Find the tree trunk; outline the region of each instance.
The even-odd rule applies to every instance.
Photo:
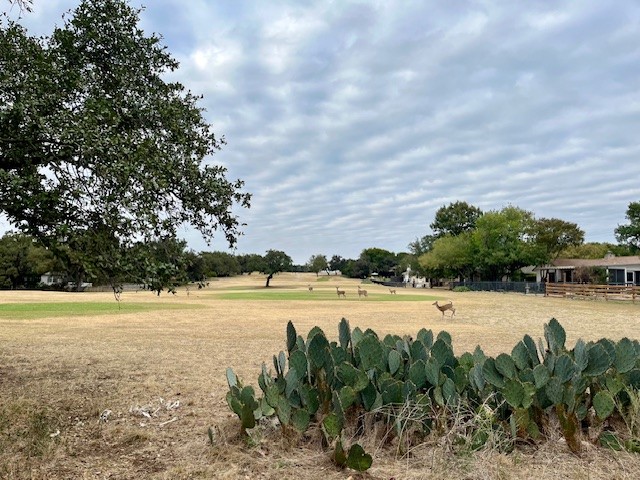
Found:
[[[270,281],[273,277],[273,273],[272,273],[268,275],[266,282],[266,286],[267,288],[271,285],[269,285]]]

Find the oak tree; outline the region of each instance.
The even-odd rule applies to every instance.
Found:
[[[104,268],[125,271],[126,257],[121,253],[135,243],[173,238],[180,226],[191,225],[209,241],[215,234],[222,233],[231,247],[235,244],[242,226],[234,212],[235,207],[249,208],[251,195],[242,191],[243,181],[227,181],[225,168],[211,163],[211,156],[226,142],[214,134],[198,104],[200,99],[179,83],[167,81],[167,74],[179,67],[156,34],[147,35],[139,25],[140,10],[133,9],[125,0],[84,0],[49,37],[33,37],[19,24],[6,18],[0,19],[0,209],[14,226],[40,240],[58,255],[71,257],[82,247],[81,255],[75,255],[78,268],[97,274]]]

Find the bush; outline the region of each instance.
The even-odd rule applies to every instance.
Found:
[[[282,351],[273,358],[274,374],[263,364],[258,383],[263,395],[257,398],[253,387],[243,385],[231,368],[227,368],[227,404],[240,417],[242,433],[255,427],[262,418],[277,418],[284,434],[304,433],[313,425],[319,425],[323,436],[323,443],[333,450],[332,458],[339,465],[363,471],[370,467],[372,459],[355,440],[362,438],[379,422],[401,444],[411,444],[427,435],[440,435],[444,432],[457,432],[453,437],[462,439],[455,444],[474,450],[491,446],[509,450],[518,438],[534,444],[559,429],[572,452],[580,453],[583,439],[605,444],[604,435],[610,440],[612,424],[633,424],[622,447],[628,445],[631,451],[638,443],[636,424],[640,383],[640,343],[625,338],[617,342],[606,339],[586,343],[580,339],[570,351],[565,346],[566,332],[555,319],[544,325],[545,342],[539,340],[537,345],[528,334],[515,346],[510,354],[503,353],[494,358],[486,356],[480,347],[456,357],[453,352],[451,336],[444,331],[435,336],[431,330],[421,329],[415,338],[387,335],[381,340],[373,330],[352,329],[343,318],[339,325],[338,340],[330,342],[320,328],[314,327],[303,339],[290,321],[287,326],[286,354]]]
[[[469,292],[473,290],[470,287],[466,286],[457,286],[453,288],[454,293],[455,292]]]

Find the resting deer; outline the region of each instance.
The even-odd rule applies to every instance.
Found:
[[[364,296],[364,297],[368,297],[368,293],[367,290],[361,289],[359,285],[357,286],[358,290],[358,293],[359,297]]]
[[[432,304],[434,305],[442,312],[443,318],[445,315],[445,311],[449,310],[453,311],[452,312],[451,318],[452,317],[454,316],[456,311],[453,305],[452,300],[451,302],[450,300],[448,304],[440,305],[438,303],[438,301]]]
[[[392,294],[396,294],[396,289],[389,289],[391,295]]]
[[[338,297],[342,297],[346,298],[346,291],[338,289],[340,288],[338,287],[336,287]]]

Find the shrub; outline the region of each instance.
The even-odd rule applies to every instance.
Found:
[[[548,436],[557,424],[571,451],[580,453],[583,438],[604,444],[603,438],[610,438],[611,426],[627,421],[627,437],[637,435],[638,390],[640,386],[640,343],[625,338],[617,342],[606,339],[586,343],[580,339],[571,351],[565,347],[566,333],[555,319],[544,325],[544,339],[537,343],[528,335],[515,345],[510,354],[503,353],[494,358],[486,356],[480,347],[456,357],[453,352],[451,336],[443,331],[434,336],[433,331],[421,329],[415,338],[387,335],[382,339],[372,330],[351,329],[345,318],[338,327],[338,341],[330,341],[319,327],[314,327],[303,339],[290,321],[287,326],[286,350],[273,357],[273,373],[264,364],[257,380],[263,396],[256,396],[253,387],[243,385],[231,368],[227,368],[227,403],[240,419],[242,433],[255,427],[261,418],[277,417],[283,433],[304,433],[313,425],[320,426],[325,446],[333,450],[332,458],[338,465],[360,470],[368,469],[373,459],[354,441],[367,435],[367,425],[382,423],[389,434],[409,444],[427,435],[454,434],[467,449],[476,450],[488,445],[508,450],[518,438],[535,443]],[[628,437],[624,443],[632,451],[640,440]]]
[[[455,292],[468,292],[472,291],[470,287],[466,286],[457,286],[453,288],[454,293]]]

